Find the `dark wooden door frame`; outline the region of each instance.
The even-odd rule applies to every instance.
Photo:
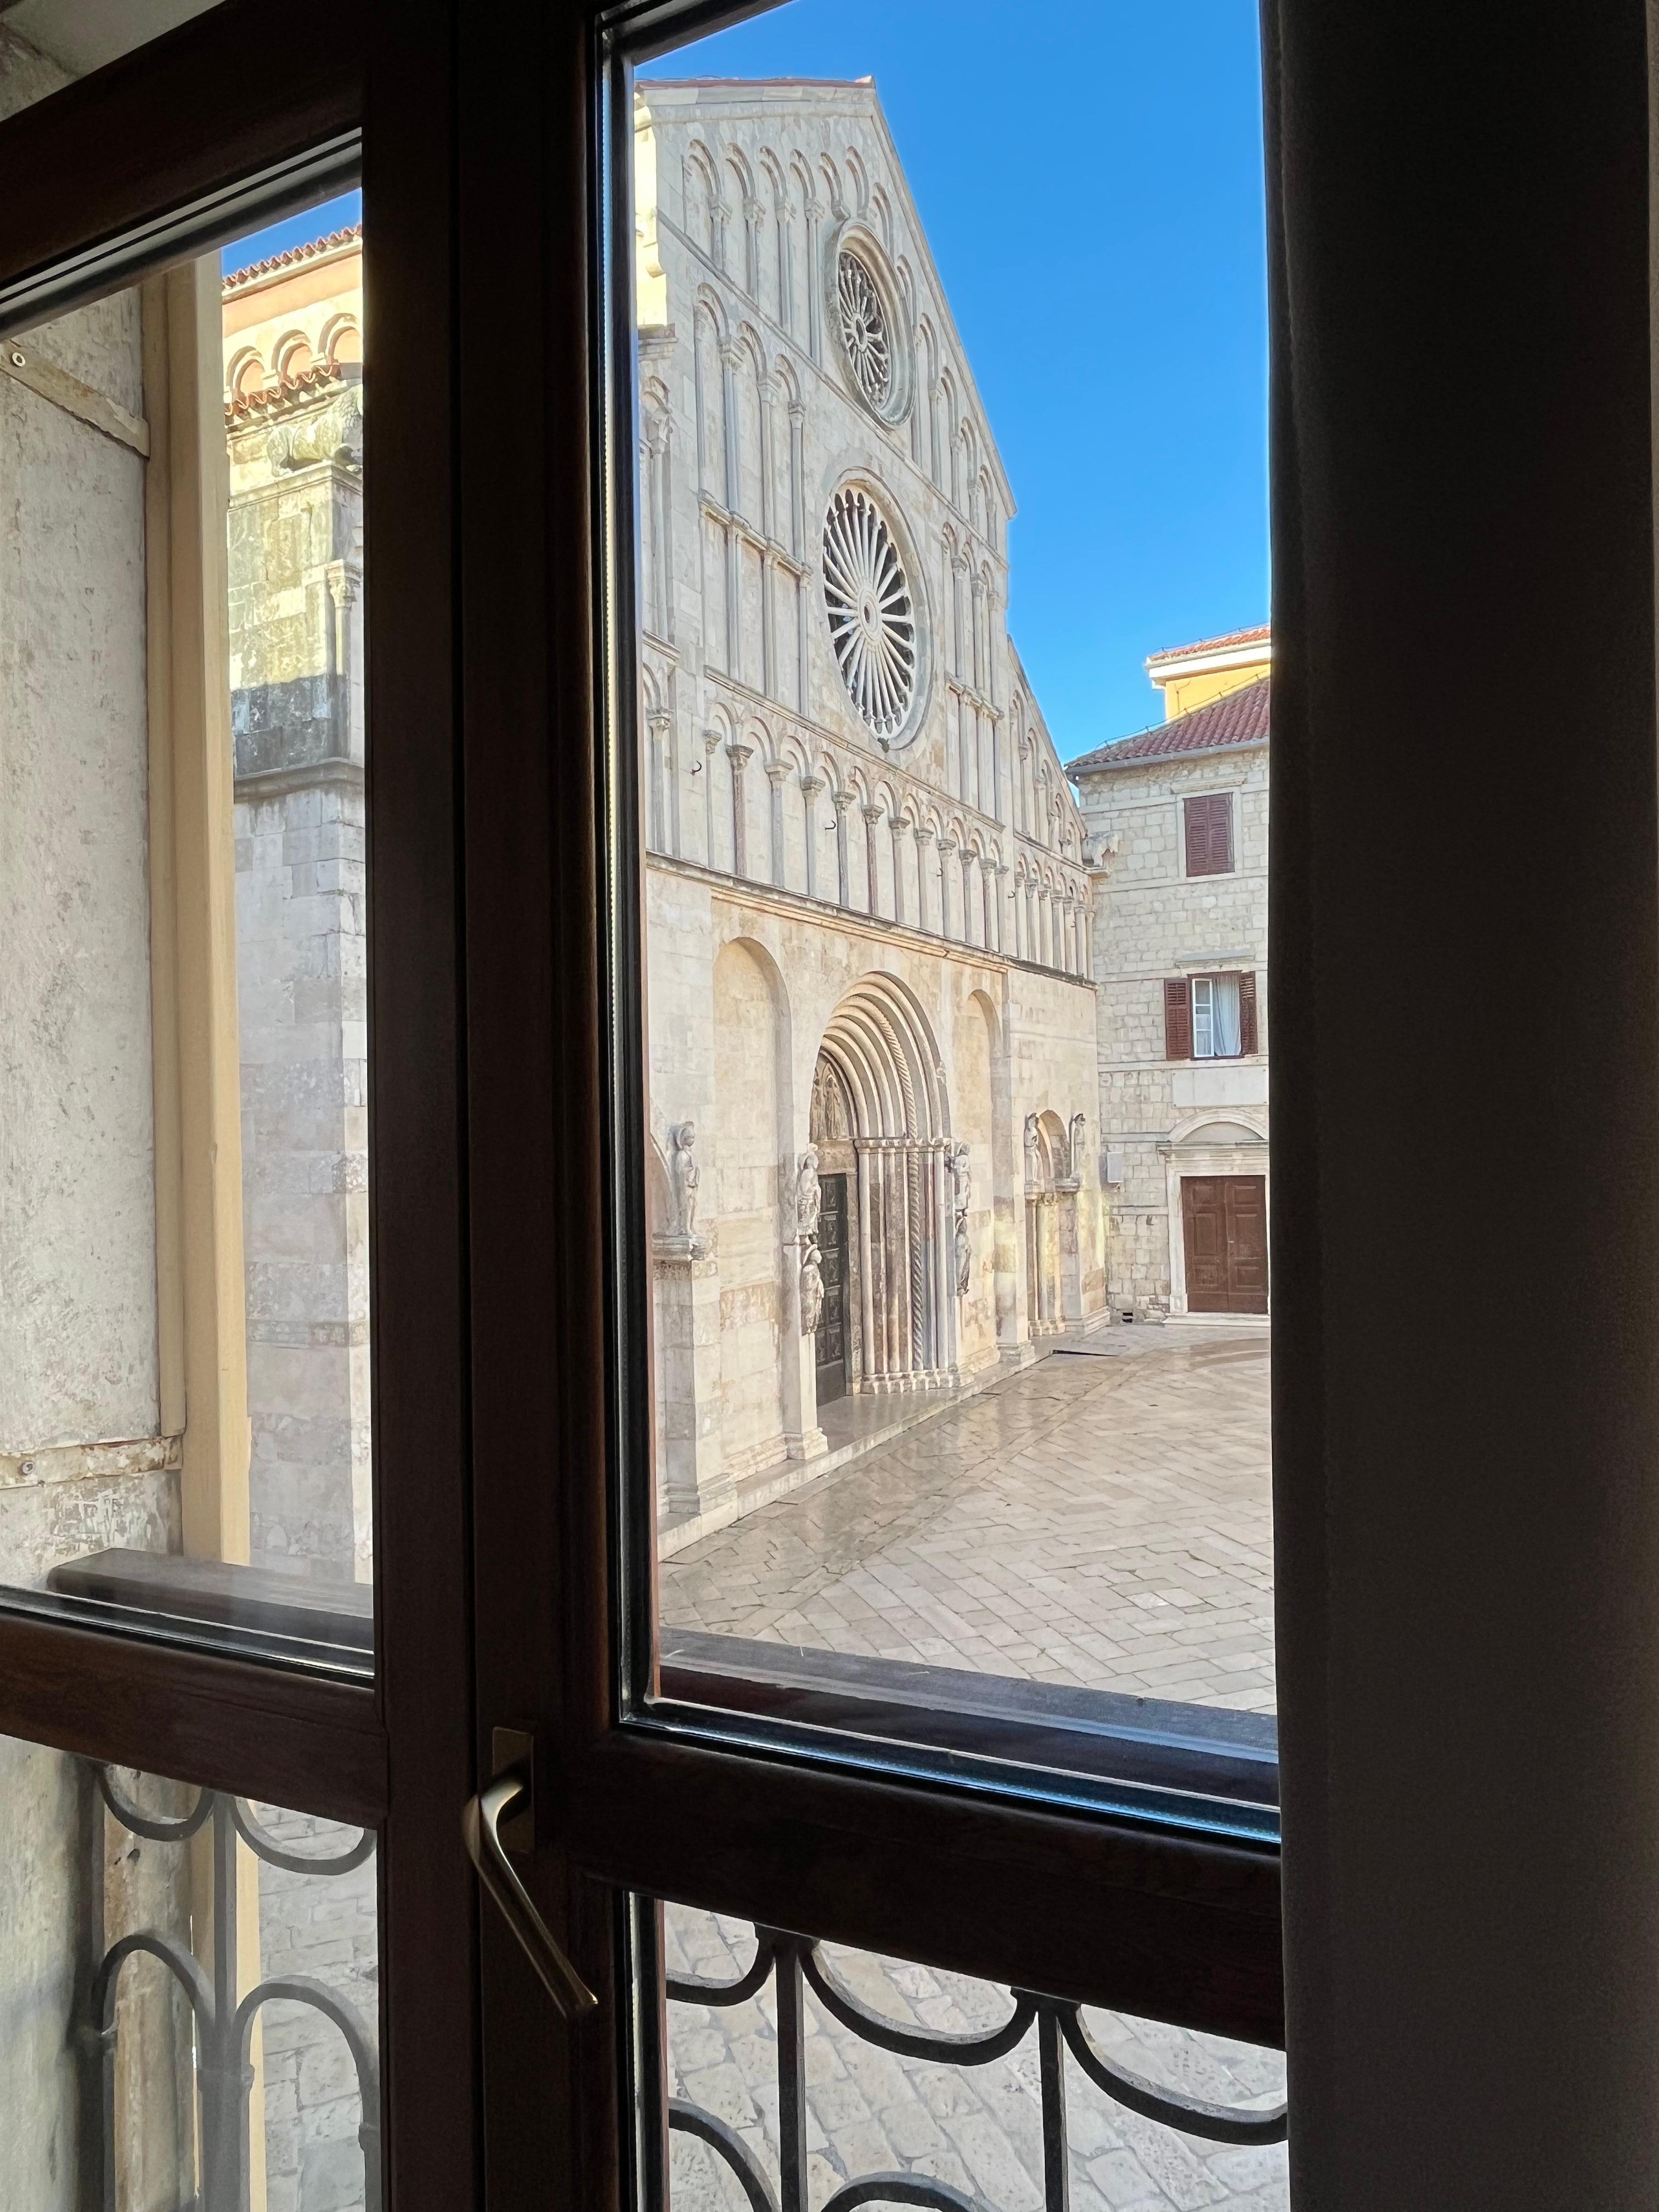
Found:
[[[820,1339],[832,1332],[841,1348],[832,1358],[817,1358],[817,1403],[833,1402],[845,1395],[848,1380],[848,1273],[847,1197],[849,1178],[845,1173],[825,1173],[822,1177],[821,1245],[823,1303],[818,1333]],[[830,1223],[836,1224],[836,1235],[830,1235]]]
[[[402,2212],[451,2211],[479,2197],[475,1889],[459,1844],[459,1811],[474,1784],[459,933],[459,791],[453,302],[457,147],[453,14],[448,0],[337,0],[310,34],[275,40],[255,0],[227,3],[0,124],[0,322],[35,323],[209,243],[211,225],[266,219],[340,186],[353,133],[363,133],[368,300],[377,345],[367,437],[366,563],[375,596],[368,645],[374,1425],[377,1679],[372,1687],[123,1637],[0,1601],[0,1732],[337,1818],[378,1825],[387,2202]]]

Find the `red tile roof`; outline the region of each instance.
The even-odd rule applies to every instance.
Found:
[[[1159,758],[1186,756],[1264,744],[1269,734],[1271,678],[1265,678],[1157,726],[1098,748],[1067,764],[1066,774],[1073,777],[1091,770],[1112,769]]]
[[[222,283],[226,294],[242,288],[277,270],[292,269],[333,250],[363,239],[362,225],[359,223],[289,249],[282,253],[227,275]]]
[[[1269,642],[1271,636],[1270,624],[1261,624],[1157,652],[1148,656],[1148,665],[1172,659],[1182,659],[1233,647]]]

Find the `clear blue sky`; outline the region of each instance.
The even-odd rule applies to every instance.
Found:
[[[873,76],[1019,509],[1011,530],[1011,627],[1063,759],[1162,718],[1142,665],[1147,653],[1267,618],[1266,283],[1259,44],[1255,0],[789,0],[791,3],[651,64],[641,75]]]
[[[1250,0],[790,0],[789,5],[682,50],[643,74],[874,77],[1019,507],[1011,532],[1011,626],[1063,758],[1161,719],[1142,665],[1149,652],[1266,619],[1267,610],[1265,250],[1257,27]],[[261,233],[225,255],[232,268],[360,218],[356,194]]]

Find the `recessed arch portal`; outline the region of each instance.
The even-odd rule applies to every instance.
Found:
[[[957,1274],[952,1264],[957,1212],[948,1088],[937,1042],[921,1006],[896,978],[878,973],[863,978],[836,1006],[820,1045],[813,1087],[812,1141],[820,1147],[822,1172],[848,1174],[849,1189],[846,1284],[852,1353],[848,1379],[855,1390],[878,1391],[914,1389],[955,1377],[958,1331]]]

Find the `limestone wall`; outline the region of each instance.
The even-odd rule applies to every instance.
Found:
[[[1097,1002],[1101,1142],[1121,1154],[1124,1181],[1107,1192],[1108,1296],[1112,1307],[1154,1316],[1181,1307],[1178,1191],[1181,1173],[1267,1173],[1268,1014],[1267,1006],[1268,786],[1265,745],[1188,760],[1164,758],[1085,775],[1079,785],[1091,849],[1103,854],[1094,872],[1093,943]],[[1164,980],[1209,969],[1252,969],[1257,975],[1258,1054],[1238,1060],[1171,1062],[1165,1058]],[[1235,872],[1190,878],[1185,877],[1181,802],[1194,793],[1235,793]]]

